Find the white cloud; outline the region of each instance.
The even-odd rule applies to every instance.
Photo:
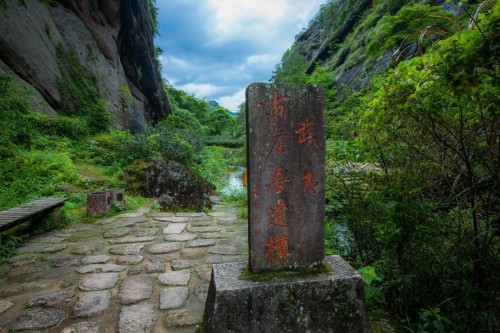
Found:
[[[178,88],[193,94],[199,98],[206,99],[211,99],[211,96],[216,96],[222,93],[227,93],[227,91],[231,89],[231,87],[223,86],[218,86],[210,84],[204,83],[189,83],[187,84],[181,85],[176,88]]]
[[[240,105],[245,99],[245,95],[246,87],[231,95],[223,96],[218,98],[218,103],[223,106],[229,110],[234,112],[238,111],[238,109]]]

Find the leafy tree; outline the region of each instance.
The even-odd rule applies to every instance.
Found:
[[[209,118],[210,133],[214,135],[220,135],[224,133],[229,133],[234,130],[235,120],[231,116],[228,111],[228,110],[220,106],[218,106],[210,113]]]

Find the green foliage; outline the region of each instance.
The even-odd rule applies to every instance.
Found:
[[[60,44],[57,48],[58,65],[62,76],[57,82],[61,97],[62,108],[61,111],[64,115],[76,117],[83,119],[91,133],[96,133],[105,131],[109,129],[111,122],[110,116],[107,110],[103,99],[100,92],[96,76],[81,64],[73,50],[66,50]]]
[[[228,134],[234,136],[234,133],[233,133],[235,125],[235,121],[228,112],[228,110],[222,107],[218,106],[210,113],[208,118],[209,122],[210,134],[215,135]]]
[[[11,157],[2,160],[2,168],[0,168],[0,177],[2,180],[2,187],[0,190],[0,211],[43,196],[50,196],[60,191],[62,186],[69,184],[77,184],[80,180],[69,154],[64,152],[54,152],[50,150],[44,150],[42,151],[35,150],[31,151],[19,151]]]
[[[8,259],[14,255],[17,248],[21,246],[26,238],[28,237],[28,235],[24,235],[18,236],[10,234],[5,234],[7,235],[2,235],[2,241],[0,249],[0,264],[8,261]]]
[[[289,49],[285,53],[282,58],[281,63],[277,65],[273,74],[271,80],[278,83],[304,83],[308,80],[305,72],[308,65],[306,61],[305,57],[300,54]]]

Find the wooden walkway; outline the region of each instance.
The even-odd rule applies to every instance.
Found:
[[[43,198],[4,211],[0,212],[0,232],[6,230],[26,221],[40,217],[49,213],[54,210],[56,210],[56,214],[60,214],[60,207],[69,199],[65,198]],[[59,216],[56,220],[61,218]]]

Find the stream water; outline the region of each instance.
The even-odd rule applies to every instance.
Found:
[[[243,185],[243,172],[244,168],[242,167],[238,167],[230,171],[225,181],[224,180],[224,185],[221,191],[222,193],[227,194],[238,191],[244,188]]]

